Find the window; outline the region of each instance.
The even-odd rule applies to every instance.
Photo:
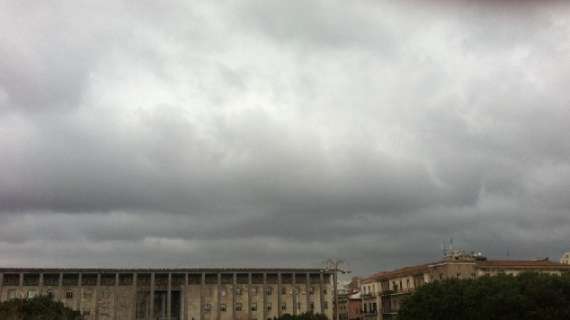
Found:
[[[267,311],[271,311],[272,309],[272,304],[269,302],[268,301],[266,308],[267,306]]]
[[[270,287],[267,287],[266,290],[266,294],[268,295],[272,295],[272,289],[274,288]]]
[[[284,296],[287,292],[287,289],[284,287],[281,288],[281,292]]]
[[[326,295],[327,293],[327,289],[325,289],[327,288],[323,289],[323,294]]]
[[[219,309],[220,307],[220,311],[225,312],[226,310],[226,304],[220,304]]]
[[[251,311],[257,311],[257,303],[252,303],[251,306]]]
[[[257,287],[253,287],[252,289],[252,293],[253,295],[257,295],[257,291],[258,291]]]
[[[324,309],[328,309],[328,301],[324,301],[323,303],[323,307]]]
[[[240,303],[236,303],[235,308],[236,311],[242,311],[242,304]]]
[[[66,299],[72,299],[73,297],[73,291],[66,291],[66,294],[65,295]]]
[[[312,295],[313,295],[315,290],[314,291],[314,287],[310,287],[309,290],[309,294]]]
[[[310,309],[311,311],[315,309],[314,303],[312,301],[310,304]]]
[[[51,289],[47,291],[47,294],[48,298],[52,299],[54,298],[54,294],[53,289],[52,291]]]
[[[282,311],[286,311],[287,310],[287,306],[286,303],[282,303],[281,308]]]
[[[302,306],[300,302],[296,304],[298,305],[297,306],[298,310],[301,310],[301,306]]]
[[[241,292],[241,288],[237,287],[239,288],[236,288],[235,293],[237,295],[241,295],[242,291]]]
[[[204,304],[204,311],[209,312],[211,309],[211,304]]]

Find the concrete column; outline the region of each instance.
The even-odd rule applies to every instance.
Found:
[[[0,273],[0,302],[2,302],[3,301],[2,296],[3,290],[4,274],[2,273]]]
[[[319,277],[320,275],[319,282],[319,292],[320,308],[320,312],[324,314],[325,314],[324,305],[325,298],[323,293],[324,289],[324,276],[322,271],[321,270]]]
[[[44,274],[42,273],[40,273],[39,276],[38,284],[39,288],[39,294],[42,295],[43,295],[44,278]],[[0,290],[0,297],[1,295],[1,289]],[[0,286],[1,288],[1,283],[0,282]]]
[[[83,295],[82,282],[82,274],[81,271],[78,275],[78,281],[77,285],[79,289],[79,296],[77,300],[77,307],[76,307],[81,313],[82,311],[82,299]]]
[[[23,287],[24,285],[24,273],[19,273],[19,287]]]
[[[172,290],[171,283],[172,279],[172,275],[169,271],[168,275],[167,286],[166,308],[167,316],[166,314],[166,319],[169,320],[171,319],[171,296]]]
[[[188,285],[189,277],[188,273],[185,273],[184,276],[185,281],[184,279],[183,291],[181,295],[182,301],[181,305],[183,309],[182,312],[181,319],[183,320],[187,320],[188,316],[188,291],[189,287]]]
[[[221,318],[221,312],[220,308],[221,302],[221,273],[217,273],[217,304],[216,308],[217,312],[217,319],[220,320]]]
[[[205,272],[203,272],[201,276],[200,296],[200,319],[203,320],[204,318],[204,307],[205,303],[204,294],[206,278]]]
[[[133,310],[131,317],[132,320],[138,320],[136,319],[137,315],[137,307],[138,287],[138,275],[135,271],[132,276],[132,283],[134,295],[134,303],[133,306],[135,307],[130,309]]]
[[[231,308],[232,312],[232,319],[235,320],[236,320],[236,311],[235,313],[236,297],[237,277],[236,273],[233,273],[232,280],[232,304]]]
[[[277,304],[278,316],[280,317],[282,313],[282,275],[280,271],[278,274],[277,294]]]
[[[153,272],[151,273],[150,286],[150,319],[154,320],[154,307],[155,281],[155,273]]]
[[[58,286],[59,290],[59,296],[58,300],[62,302],[65,297],[64,296],[65,294],[63,290],[63,273],[59,273]]]
[[[252,301],[251,296],[252,276],[252,274],[250,273],[248,273],[248,279],[247,296],[248,320],[250,320],[252,317],[251,305]]]
[[[296,286],[296,274],[294,271],[292,274],[293,298],[292,296],[293,310],[293,315],[296,315],[297,313],[297,296],[299,293],[299,291]]]
[[[267,273],[264,272],[263,274],[263,278],[262,293],[262,319],[260,320],[265,320],[267,315],[267,295],[266,291],[267,279]]]
[[[120,274],[119,273],[115,273],[114,293],[113,296],[114,296],[113,315],[115,320],[120,320],[117,315],[118,311],[118,305],[119,299],[118,294],[119,290],[118,290]]]
[[[308,273],[306,273],[306,306],[307,312],[313,311],[310,308],[310,274]]]
[[[101,274],[97,272],[96,285],[94,292],[94,308],[95,320],[98,320],[99,318],[98,298],[98,294],[101,284]]]

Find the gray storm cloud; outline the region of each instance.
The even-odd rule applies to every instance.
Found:
[[[58,6],[5,1],[0,3],[0,216],[0,265],[68,265],[72,266],[291,265],[316,266],[329,256],[345,257],[358,274],[438,258],[441,241],[453,236],[457,244],[498,257],[508,251],[517,257],[558,256],[570,247],[570,181],[570,97],[566,91],[570,78],[570,6],[557,2],[515,6],[474,1],[457,4],[374,1],[244,1],[230,2],[64,2]]]

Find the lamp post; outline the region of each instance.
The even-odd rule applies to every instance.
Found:
[[[333,309],[335,320],[339,320],[338,303],[339,305],[337,288],[338,280],[338,272],[345,274],[350,273],[351,271],[342,267],[343,264],[345,264],[345,261],[341,259],[331,258],[325,261],[325,270],[333,272],[333,289],[334,309]]]

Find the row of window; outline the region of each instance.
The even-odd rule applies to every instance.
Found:
[[[288,292],[288,288],[284,287],[281,288],[281,293],[282,295],[291,294],[299,294],[300,290],[298,288],[294,288]],[[273,287],[267,287],[266,286],[265,291],[267,295],[272,295],[273,293]],[[309,287],[308,291],[310,295],[314,295],[316,291],[314,287]],[[235,288],[235,294],[238,295],[242,295],[242,288],[237,287],[239,288]],[[258,291],[258,287],[252,287],[251,291],[253,295],[257,295]],[[327,295],[327,289],[323,289],[323,295]],[[225,290],[223,290],[221,294],[225,294]]]
[[[211,311],[212,309],[212,305],[210,304],[204,304],[203,306],[203,310],[207,312]],[[223,312],[227,312],[227,305],[222,303],[223,304],[219,304],[219,310]],[[236,303],[235,306],[235,311],[242,311],[243,307],[242,303]],[[254,312],[258,310],[257,305],[257,303],[251,303],[250,309]],[[267,302],[269,303],[266,303],[266,307],[267,311],[272,311],[273,307],[271,302]],[[286,311],[287,309],[287,304],[282,302],[281,306],[281,310]],[[328,309],[328,302],[324,300],[323,305],[323,309]],[[315,307],[314,303],[310,303],[309,307],[310,311],[315,309]],[[297,309],[301,309],[302,304],[301,303],[297,303]]]

